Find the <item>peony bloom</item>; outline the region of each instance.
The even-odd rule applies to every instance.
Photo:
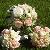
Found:
[[[32,24],[32,19],[30,18],[28,18],[24,21],[24,25],[29,26],[33,25]]]
[[[21,20],[17,19],[15,21],[15,25],[17,28],[21,28],[22,25],[23,27],[23,22]]]
[[[46,32],[45,29],[40,27],[41,26],[36,26],[34,29],[36,30],[32,31],[34,32],[29,34],[31,38],[32,45],[35,45],[37,47],[47,47],[50,43],[50,36],[49,32]]]

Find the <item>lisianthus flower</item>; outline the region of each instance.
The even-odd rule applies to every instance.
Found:
[[[17,19],[15,21],[15,25],[17,28],[21,28],[22,25],[23,27],[23,22],[21,20]]]
[[[32,19],[30,18],[28,18],[24,21],[24,25],[29,26],[33,25],[32,24]]]

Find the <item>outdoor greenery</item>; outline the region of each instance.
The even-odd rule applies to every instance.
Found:
[[[50,28],[50,0],[0,0],[0,32],[5,28],[10,28],[8,27],[12,26],[12,22],[10,14],[7,13],[7,11],[11,6],[20,4],[24,4],[25,3],[33,7],[35,7],[36,11],[38,15],[38,18],[36,26],[37,25],[41,25],[42,27],[47,26]],[[50,50],[49,46],[50,47],[49,45],[48,49],[46,48],[42,49],[36,48],[37,49],[33,48],[32,50]],[[22,49],[20,48],[16,50],[25,50],[27,49],[23,47]],[[29,49],[28,48],[28,50],[29,50]]]

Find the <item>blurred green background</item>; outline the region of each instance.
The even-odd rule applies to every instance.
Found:
[[[38,14],[38,16],[37,25],[46,26],[50,27],[50,0],[0,0],[0,31],[5,28],[7,28],[11,26],[11,22],[12,23],[10,18],[11,18],[9,14],[8,15],[7,11],[12,5],[24,4],[25,3],[33,7],[35,7],[36,11]]]
[[[50,28],[50,0],[0,0],[0,33],[4,28],[9,28],[12,25],[11,16],[7,12],[8,9],[13,5],[24,4],[25,3],[33,7],[35,7],[37,13],[38,15],[37,25],[41,25],[41,26],[48,26]],[[45,48],[45,50],[49,50]],[[22,50],[25,50],[26,48]],[[41,50],[40,48],[39,50]],[[20,50],[20,49],[17,49]],[[28,49],[29,50],[29,49]],[[34,50],[34,49],[33,50]],[[36,50],[36,49],[35,49]],[[38,50],[38,49],[37,49]],[[50,50],[50,49],[49,49]]]

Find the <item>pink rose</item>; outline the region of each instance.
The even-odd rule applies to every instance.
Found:
[[[50,29],[47,27],[46,26],[44,30],[47,32],[50,32]]]
[[[28,18],[24,21],[24,25],[29,26],[33,25],[32,24],[32,19],[30,17]]]
[[[9,34],[9,30],[8,29],[4,29],[2,32],[2,34]]]
[[[40,26],[36,26],[34,31],[37,32],[39,32],[41,28]]]
[[[15,21],[15,26],[19,28],[21,28],[22,25],[23,27],[23,22],[21,20],[17,19]]]
[[[18,48],[20,45],[21,44],[17,41],[13,39],[13,41],[11,38],[10,43],[10,47],[13,48]]]

